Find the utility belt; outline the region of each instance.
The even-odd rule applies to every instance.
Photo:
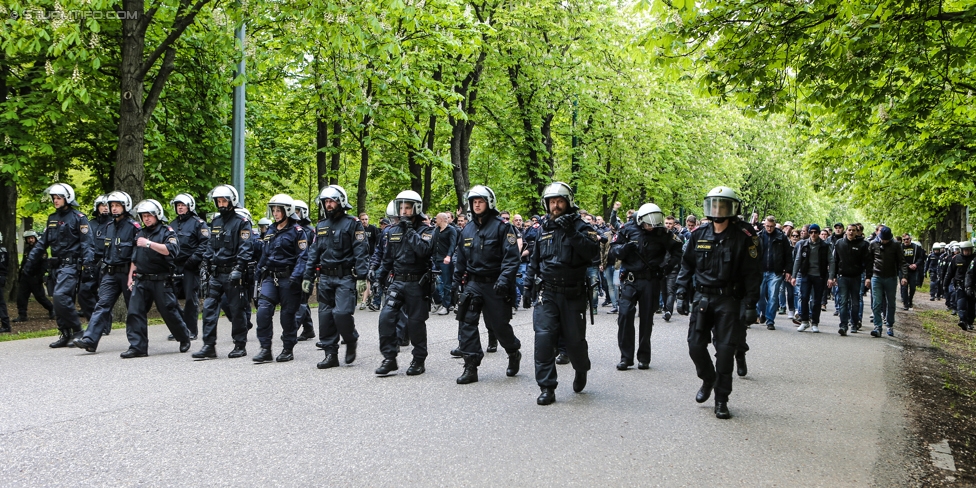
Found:
[[[294,267],[279,267],[275,268],[268,268],[264,270],[264,277],[272,277],[276,279],[286,279],[290,278],[294,270]]]
[[[213,271],[217,274],[228,274],[233,271],[234,267],[235,266],[215,266]]]
[[[133,274],[138,280],[143,281],[166,281],[168,280],[173,276],[169,273],[148,274],[138,273]]]
[[[83,259],[76,257],[67,257],[65,258],[54,258],[53,262],[57,264],[52,267],[70,266],[75,265],[79,265],[83,263]]]
[[[103,273],[108,274],[127,273],[130,267],[129,263],[124,265],[107,265],[102,269]]]
[[[352,268],[344,266],[339,266],[337,267],[320,267],[319,272],[321,276],[342,277],[348,276],[352,275]]]
[[[468,273],[467,278],[470,281],[478,283],[493,283],[497,282],[499,275],[491,276],[483,275],[479,275]]]
[[[548,291],[573,296],[577,296],[582,294],[586,291],[585,281],[572,282],[566,281],[562,281],[554,283],[543,281],[540,288],[544,291]]]
[[[623,281],[632,282],[642,279],[647,280],[660,279],[664,277],[663,270],[652,270],[647,269],[637,272],[630,272],[622,273],[622,277]]]
[[[393,273],[393,281],[410,282],[418,282],[422,280],[426,275],[426,273],[412,274],[407,274],[403,273],[399,274]]]
[[[710,287],[697,284],[695,288],[697,292],[709,295],[719,295],[728,296],[735,295],[735,286],[717,287]]]

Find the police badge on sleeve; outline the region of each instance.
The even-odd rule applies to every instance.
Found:
[[[363,231],[356,231],[355,234],[355,239],[359,241],[363,241],[365,238],[365,232]]]
[[[208,238],[210,234],[210,231],[208,227],[204,226],[202,226],[200,231],[202,236],[205,238]]]
[[[298,241],[298,246],[300,250],[304,251],[307,247],[307,240],[306,240],[303,239]]]
[[[512,245],[516,244],[516,237],[514,233],[508,233],[506,237],[509,244]]]
[[[249,239],[250,235],[250,230],[246,229],[242,229],[244,230],[241,230],[240,235],[241,239]]]
[[[88,234],[89,232],[89,226],[87,225],[81,225],[80,224],[79,229],[82,234]]]

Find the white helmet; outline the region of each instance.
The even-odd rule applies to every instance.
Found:
[[[155,216],[160,222],[166,222],[167,220],[165,215],[163,206],[156,199],[145,199],[137,204],[135,208],[135,213],[137,214],[148,213]]]
[[[402,208],[402,204],[412,204],[414,212],[413,213],[414,216],[421,216],[423,212],[423,204],[421,196],[417,192],[410,190],[399,192],[394,201],[394,209],[397,216],[399,216]]]
[[[65,200],[67,205],[75,206],[78,204],[75,200],[75,193],[72,187],[66,183],[55,183],[46,189],[46,193],[52,196],[57,195],[62,196]]]
[[[345,211],[353,208],[348,202],[347,193],[340,185],[328,185],[322,189],[318,197],[320,210],[323,215],[325,213],[323,200],[330,199],[337,202]]]
[[[266,217],[262,217],[264,218],[259,219],[258,224],[260,226],[269,226],[273,223],[272,220]]]
[[[652,227],[657,228],[664,228],[664,214],[658,206],[652,203],[644,203],[638,210],[635,215],[636,221],[639,224],[647,224]]]
[[[96,197],[93,207],[93,215],[100,215],[98,208],[101,205],[105,205],[108,211],[109,207],[107,200],[107,195],[103,194]]]
[[[488,208],[488,210],[497,210],[497,202],[493,190],[486,186],[482,185],[476,185],[467,192],[464,199],[468,202],[469,208],[471,208],[471,200],[475,198],[482,198],[486,200]]]
[[[251,213],[245,208],[235,208],[235,213],[240,216],[244,218],[252,225],[253,225],[253,219]]]
[[[935,250],[940,250],[944,249],[945,245],[944,243],[940,242],[936,242],[935,244],[934,242],[932,249]]]
[[[239,201],[239,197],[237,189],[233,185],[222,184],[224,185],[219,185],[210,191],[207,198],[212,201],[216,207],[221,208],[217,205],[216,198],[226,198],[230,203],[231,208],[237,208]]]
[[[301,200],[294,200],[293,206],[294,210],[292,217],[297,221],[307,220],[309,215],[309,209],[307,203]]]
[[[273,211],[273,207],[282,207],[284,215],[284,219],[282,221],[290,217],[295,211],[295,202],[293,198],[285,194],[276,194],[268,202],[265,216],[269,221],[269,223],[276,220]]]
[[[111,212],[111,203],[116,202],[121,204],[124,210],[124,212],[128,212],[132,210],[132,200],[130,195],[123,191],[113,191],[106,196],[106,201],[109,205]],[[114,218],[119,216],[113,213]]]
[[[735,217],[741,214],[741,201],[737,196],[734,190],[724,186],[720,186],[712,189],[706,196],[704,200],[704,215],[711,220],[718,218],[728,218]]]
[[[958,247],[961,251],[967,249],[973,249],[974,247],[973,243],[967,240],[968,241],[962,241],[958,243]]]
[[[34,237],[36,240],[38,236],[36,232],[32,230],[29,230],[24,232],[23,236],[25,239],[29,237]]]
[[[190,213],[195,213],[195,200],[191,194],[185,193],[181,193],[174,197],[170,202],[170,204],[176,213],[176,204],[181,203],[187,206]]]
[[[576,211],[578,208],[575,203],[574,194],[570,186],[565,183],[556,181],[552,183],[545,188],[542,195],[542,201],[545,212],[549,212],[549,201],[551,198],[560,197],[564,198],[568,203],[571,210]]]

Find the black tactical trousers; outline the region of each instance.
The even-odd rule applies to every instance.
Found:
[[[657,308],[662,279],[638,279],[633,281],[622,281],[620,289],[618,323],[618,345],[621,355],[621,360],[630,364],[634,364],[635,334],[635,317],[638,306],[640,310],[639,323],[639,338],[636,355],[639,362],[649,363],[651,358],[651,338],[654,314]]]
[[[466,287],[461,295],[459,306],[466,308],[464,316],[460,317],[458,335],[460,349],[467,365],[479,367],[484,356],[478,327],[479,317],[483,314],[486,323],[494,333],[498,341],[508,354],[516,353],[522,345],[515,335],[511,323],[511,310],[513,303],[510,296],[502,297],[496,294],[491,283],[470,282]]]
[[[704,381],[713,383],[716,401],[727,401],[732,390],[732,377],[736,351],[745,344],[746,327],[741,319],[742,305],[741,300],[728,295],[717,295],[696,293],[692,303],[688,334],[689,354],[696,367],[698,377]],[[714,346],[716,351],[714,364],[707,348],[710,341]]]
[[[135,279],[131,294],[126,322],[126,335],[131,348],[143,353],[148,353],[148,335],[147,314],[154,303],[169,330],[176,340],[182,342],[189,340],[189,332],[183,320],[172,285],[168,280],[146,281]]]
[[[558,384],[555,364],[556,346],[562,338],[573,369],[579,371],[588,371],[591,366],[588,354],[588,346],[585,338],[586,330],[585,314],[589,305],[589,298],[584,290],[572,296],[543,288],[539,301],[533,310],[533,326],[535,334],[535,373],[537,382],[540,387],[555,388]]]

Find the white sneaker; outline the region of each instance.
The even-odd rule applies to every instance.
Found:
[[[810,323],[807,321],[803,321],[799,327],[797,329],[798,332],[802,332],[806,330],[810,327]]]
[[[792,310],[788,310],[786,315],[787,317],[787,319],[793,319],[795,314],[796,313]]]
[[[820,332],[818,326],[816,325],[812,325],[810,329],[811,332],[814,333],[818,333]]]

